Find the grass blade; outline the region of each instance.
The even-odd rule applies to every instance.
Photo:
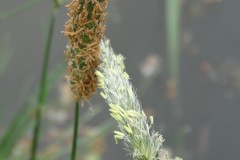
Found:
[[[39,0],[29,0],[29,1],[23,4],[19,5],[15,8],[5,12],[1,13],[0,14],[0,21],[4,20],[12,16],[16,15],[25,10],[39,3],[41,1]]]
[[[11,47],[10,39],[10,35],[9,34],[5,34],[1,40],[0,47],[0,77],[3,74],[7,67],[9,63],[13,56],[14,52],[14,51]]]

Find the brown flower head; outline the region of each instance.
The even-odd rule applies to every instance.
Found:
[[[102,38],[106,28],[105,23],[107,15],[105,11],[107,4],[109,0],[73,0],[66,6],[69,11],[68,15],[70,18],[65,25],[65,30],[63,33],[69,38],[69,42],[67,48],[65,52],[68,64],[67,74],[67,78],[70,82],[71,89],[75,96],[76,100],[82,99],[84,100],[88,100],[92,94],[96,92],[98,82],[97,81],[97,76],[95,75],[95,71],[99,63],[100,55],[100,42]]]

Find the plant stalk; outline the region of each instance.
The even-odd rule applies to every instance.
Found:
[[[75,106],[75,111],[74,124],[74,128],[72,145],[71,160],[75,160],[76,158],[77,141],[78,134],[78,130],[79,116],[79,102],[76,101]]]
[[[168,88],[168,93],[169,97],[173,104],[174,108],[179,109],[179,78],[180,58],[180,29],[181,9],[180,0],[166,0],[166,22],[167,42],[168,62],[169,73]]]
[[[181,0],[166,0],[166,19],[167,41],[168,58],[169,72],[169,80],[168,82],[170,94],[171,95],[172,90],[172,96],[171,96],[170,97],[170,103],[172,107],[170,109],[173,116],[174,121],[171,121],[175,123],[173,124],[169,123],[171,133],[173,134],[172,143],[176,152],[179,151],[184,148],[184,141],[185,141],[183,132],[182,131],[182,126],[183,120],[181,116],[182,114],[181,102],[180,91],[180,63],[181,55],[180,57],[181,49],[180,45],[181,17]]]

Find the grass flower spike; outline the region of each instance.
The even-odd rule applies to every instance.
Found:
[[[102,89],[101,96],[106,100],[110,107],[110,113],[113,118],[117,121],[119,130],[114,132],[114,138],[117,144],[119,140],[123,140],[125,148],[130,156],[134,160],[169,160],[167,151],[163,150],[162,147],[163,140],[162,135],[154,131],[153,127],[153,117],[151,116],[148,118],[142,109],[130,82],[129,81],[129,76],[125,71],[125,67],[123,62],[124,58],[122,55],[116,55],[110,45],[108,40],[103,40],[101,43],[101,47],[102,53],[101,58],[102,62],[100,66],[98,71],[96,71],[99,81],[99,85]]]
[[[75,108],[74,125],[71,158],[71,160],[76,160],[77,156],[76,152],[77,148],[78,127],[79,115],[79,100],[87,101],[91,95],[95,93],[97,88],[98,82],[95,72],[99,64],[100,54],[100,42],[104,34],[106,27],[105,28],[106,14],[105,10],[108,2],[108,0],[73,0],[66,6],[69,11],[68,15],[70,18],[65,25],[65,30],[63,33],[68,37],[69,41],[67,48],[65,52],[68,64],[67,75],[66,76],[70,83],[71,90],[75,96]]]
[[[95,70],[99,64],[100,52],[100,42],[102,38],[105,31],[106,12],[105,11],[108,1],[109,0],[73,0],[66,6],[69,11],[68,15],[70,18],[65,25],[65,30],[63,33],[69,38],[69,42],[67,48],[65,52],[68,64],[67,74],[67,78],[70,82],[70,87],[75,96],[77,102],[80,98],[87,101],[91,95],[96,92],[97,84],[97,78],[95,74]]]

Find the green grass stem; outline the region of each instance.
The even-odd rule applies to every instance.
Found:
[[[78,131],[79,115],[79,102],[76,102],[75,105],[75,110],[74,125],[74,130],[73,134],[72,149],[71,156],[71,160],[75,160],[76,158],[77,143],[78,135]]]
[[[48,32],[48,36],[45,47],[45,51],[43,65],[41,76],[40,86],[39,90],[38,103],[36,110],[36,122],[34,129],[32,145],[31,150],[30,160],[35,160],[36,158],[37,147],[39,139],[39,135],[40,131],[41,123],[42,107],[45,102],[46,97],[46,93],[47,85],[46,86],[48,64],[50,52],[52,44],[53,35],[55,26],[56,17],[58,9],[56,6],[57,5],[54,5],[51,17],[49,30]]]
[[[179,38],[180,32],[180,19],[181,13],[180,0],[166,0],[166,20],[167,40],[167,44],[168,58],[169,70],[170,78],[174,78],[177,82],[179,78],[179,64],[180,42]]]

